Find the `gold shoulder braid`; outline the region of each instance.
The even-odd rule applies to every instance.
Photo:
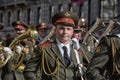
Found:
[[[59,59],[54,57],[53,55],[50,55],[55,61],[56,62],[56,67],[55,67],[55,70],[53,72],[50,68],[45,52],[48,52],[48,50],[45,47],[44,48],[42,48],[42,50],[43,52],[42,52],[42,63],[41,64],[42,64],[42,66],[40,70],[43,70],[41,72],[43,71],[45,75],[48,75],[48,76],[53,76],[57,78],[57,80],[59,80],[59,67],[60,67],[60,62],[59,62]],[[48,71],[47,72],[45,67],[47,67]],[[47,64],[45,65],[45,64]],[[50,71],[48,72],[48,71]]]
[[[118,62],[119,59],[118,56],[120,57],[120,53],[115,40],[114,38],[111,38],[112,51],[113,61],[113,71],[112,75],[114,75],[115,70],[119,75],[120,73],[120,64]]]

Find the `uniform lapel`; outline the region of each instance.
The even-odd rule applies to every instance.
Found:
[[[76,54],[73,48],[71,51],[71,60],[75,62],[76,60],[76,55],[74,54]]]
[[[71,47],[70,55],[71,61],[71,63],[67,66],[70,67],[74,64],[73,63],[75,64],[76,62],[76,58],[75,53],[73,48]]]
[[[60,62],[64,64],[65,66],[64,58],[63,58],[61,53],[58,47],[56,41],[54,44],[53,42],[52,48],[51,48],[54,54],[57,55],[58,59],[59,57]]]

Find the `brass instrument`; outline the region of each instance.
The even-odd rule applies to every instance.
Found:
[[[33,27],[31,27],[24,33],[15,38],[12,42],[9,47],[12,49],[13,49],[14,45],[20,40],[22,40],[28,38],[36,39],[38,34],[36,29],[32,26]],[[36,42],[32,43],[35,44],[35,43]]]
[[[55,35],[54,32],[55,27],[53,25],[53,27],[50,32],[47,36],[48,37],[44,37],[46,38],[41,42],[41,44],[48,41]]]
[[[12,56],[9,52],[7,49],[7,52],[5,48],[6,42],[7,41],[1,38],[0,39],[0,67],[1,69],[4,65],[5,67],[5,65],[11,57]],[[6,48],[8,48],[7,46]],[[10,50],[10,49],[9,48],[9,50]],[[12,54],[12,51],[11,52]]]
[[[120,22],[116,20],[113,20],[114,23],[111,29],[111,31],[110,29],[108,33],[111,34],[118,34],[120,31]]]
[[[13,70],[17,69],[20,65],[24,59],[24,56],[26,55],[18,53],[15,51],[16,44],[17,45],[19,42],[20,41],[24,39],[31,38],[32,40],[32,45],[35,46],[35,42],[38,34],[36,29],[32,26],[26,31],[26,32],[20,35],[13,40],[9,47],[12,48],[10,49],[14,51],[14,53],[12,57],[13,65],[12,66]]]
[[[3,50],[4,46],[0,45],[0,67],[1,69],[4,65],[5,67],[5,65],[10,58],[12,56],[10,55],[6,52]]]
[[[112,29],[115,23],[113,20],[110,20],[109,24],[105,31],[104,32],[100,37],[99,40],[104,36],[108,34]]]
[[[92,54],[94,51],[94,50],[96,47],[99,41],[99,40],[100,39],[96,38],[95,34],[96,36],[96,32],[101,31],[99,30],[105,28],[105,24],[103,23],[101,19],[97,18],[95,23],[86,34],[84,38],[82,43],[86,45],[87,45],[88,49],[88,52],[89,50]]]
[[[83,43],[86,44],[87,40],[89,35],[92,35],[92,31],[93,33],[97,28],[99,30],[100,29],[104,27],[105,27],[105,25],[102,21],[101,19],[97,18],[95,23],[86,34],[83,40]],[[102,25],[102,27],[99,26]]]

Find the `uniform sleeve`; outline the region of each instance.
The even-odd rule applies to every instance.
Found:
[[[38,71],[38,67],[40,64],[41,59],[40,61],[41,57],[41,51],[39,47],[38,46],[35,50],[35,52],[32,56],[30,60],[26,63],[26,66],[23,73],[25,78],[25,80],[36,80],[36,76],[35,75],[37,69]]]
[[[105,80],[105,76],[103,75],[106,65],[108,64],[109,58],[110,54],[109,56],[110,52],[110,46],[109,48],[110,43],[109,39],[107,37],[103,37],[100,42],[96,49],[94,56],[93,56],[89,65],[86,72],[86,75],[89,80]]]

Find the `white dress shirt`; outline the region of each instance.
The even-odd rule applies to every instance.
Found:
[[[62,56],[64,56],[64,53],[63,46],[66,46],[67,47],[67,51],[69,58],[70,56],[70,52],[71,48],[70,50],[71,42],[66,45],[65,45],[58,40],[56,40],[57,42],[58,47],[60,50]]]

